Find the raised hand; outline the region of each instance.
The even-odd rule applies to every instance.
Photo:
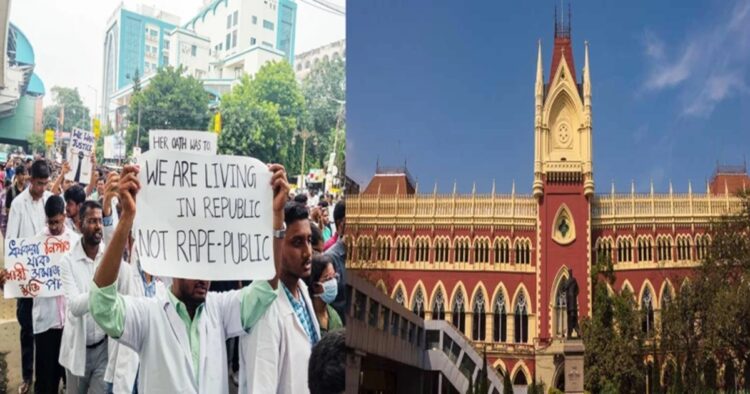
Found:
[[[140,183],[138,179],[139,167],[134,165],[126,165],[123,170],[118,183],[119,194],[122,211],[122,217],[132,218],[135,216],[136,208],[136,195],[140,189]]]
[[[283,214],[284,207],[287,201],[287,197],[289,192],[289,186],[284,166],[280,164],[269,164],[268,168],[273,174],[271,180],[271,184],[274,192],[273,205],[274,216],[279,213]]]

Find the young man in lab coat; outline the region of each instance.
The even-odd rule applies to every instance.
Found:
[[[106,334],[94,321],[90,312],[88,300],[93,276],[104,255],[105,246],[103,241],[102,207],[97,201],[86,201],[79,208],[81,238],[61,260],[61,274],[66,302],[66,319],[63,331],[59,362],[66,370],[66,384],[68,391],[72,393],[84,392],[102,393],[106,392],[104,376],[108,361],[108,346]],[[117,291],[128,292],[131,277],[128,263],[117,267],[122,271],[117,286]]]
[[[7,229],[5,238],[16,238],[33,237],[44,231],[46,220],[44,205],[48,197],[52,195],[47,189],[50,175],[50,168],[45,160],[37,160],[32,165],[30,171],[30,185],[12,201],[10,208]],[[19,389],[19,393],[27,393],[30,388],[33,374],[34,344],[32,316],[33,298],[17,298],[17,318],[21,327],[20,331],[22,355],[22,371],[23,383]]]
[[[291,202],[286,205],[284,216],[287,228],[282,248],[282,257],[280,279],[282,283],[278,298],[258,322],[249,335],[241,338],[240,359],[240,380],[239,393],[268,393],[289,394],[308,393],[308,363],[313,345],[320,340],[320,330],[308,290],[302,279],[311,276],[311,227],[306,206],[295,202]]]
[[[135,198],[140,186],[137,178],[138,168],[134,166],[125,166],[119,182],[119,190],[122,213],[102,263],[96,273],[90,297],[90,304],[94,318],[112,338],[136,351],[140,358],[138,377],[138,393],[227,393],[229,389],[225,340],[248,331],[276,298],[277,277],[270,281],[256,281],[244,289],[220,293],[208,293],[210,281],[175,278],[165,297],[140,298],[118,295],[113,285],[117,279],[120,261],[136,212]],[[288,186],[283,165],[271,164],[268,168],[272,173],[274,228],[278,234],[274,240],[274,255],[278,272],[281,242],[279,236],[283,233],[284,215],[283,207],[288,193]]]
[[[38,298],[33,299],[33,326],[35,347],[38,355],[35,360],[35,394],[58,394],[59,384],[64,377],[65,371],[58,361],[63,329],[65,321],[65,296],[61,295],[56,297]],[[68,241],[70,245],[76,245],[80,236],[65,225],[65,204],[62,198],[58,196],[50,196],[45,204],[45,211],[47,218],[47,228],[39,235],[56,237],[61,240]]]

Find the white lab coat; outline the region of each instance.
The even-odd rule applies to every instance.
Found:
[[[136,351],[140,357],[139,380],[138,391],[142,393],[179,393],[184,394],[195,393],[208,394],[229,392],[225,339],[237,336],[244,333],[241,318],[241,294],[239,290],[220,293],[208,292],[201,318],[198,323],[200,347],[198,378],[196,383],[193,371],[193,361],[187,328],[166,294],[151,298],[124,296],[125,313],[123,333],[117,341]]]
[[[8,239],[15,238],[32,237],[41,233],[46,227],[46,217],[44,209],[45,202],[53,194],[45,190],[41,199],[36,201],[33,200],[28,187],[22,193],[17,196],[12,202],[7,224],[7,228],[5,238]]]
[[[308,382],[308,365],[312,347],[309,337],[296,315],[284,291],[280,290],[277,298],[248,334],[240,338],[240,372],[238,393],[268,393],[287,394],[309,393]],[[300,292],[310,312],[315,330],[320,339],[320,329],[306,285],[300,280],[299,285]]]
[[[111,340],[109,344],[111,352],[110,355],[110,361],[106,370],[104,380],[109,383],[113,383],[113,394],[132,394],[140,362],[138,354],[132,349],[123,345],[115,340]],[[130,270],[132,276],[128,295],[136,297],[145,297],[145,289],[137,266],[133,265]],[[167,299],[166,288],[161,280],[154,277],[155,285],[155,298],[160,299]]]
[[[55,297],[34,298],[32,312],[33,330],[34,334],[41,334],[53,328],[61,329],[64,326],[65,316],[60,316],[60,312],[58,308],[58,301],[64,302],[64,295]],[[81,236],[66,227],[63,233],[60,237],[69,239],[71,245],[75,245]],[[45,230],[38,235],[50,236],[49,228],[45,226]]]
[[[93,274],[99,265],[104,254],[105,246],[103,242],[99,244],[99,250],[94,260],[93,271],[89,271],[89,267],[82,260],[87,258],[82,246],[82,240],[79,240],[67,255],[61,259],[61,274],[66,301],[66,319],[63,330],[59,359],[59,363],[73,374],[77,376],[84,376],[86,364],[86,348],[87,322],[86,316],[89,312],[89,291],[93,278]],[[131,276],[129,264],[123,262],[120,266],[117,285],[118,291],[128,293]]]

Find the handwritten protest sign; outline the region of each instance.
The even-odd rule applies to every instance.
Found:
[[[70,165],[71,171],[66,174],[65,178],[83,184],[88,184],[91,174],[93,170],[91,162],[91,155],[93,154],[95,139],[94,134],[90,131],[74,128],[70,137],[70,141],[67,152],[67,159]]]
[[[61,275],[60,260],[64,254],[70,250],[72,245],[69,238],[61,236],[38,236],[36,237],[9,239],[5,239],[5,268],[7,272],[4,293],[5,298],[15,298],[50,297],[63,295]]]
[[[232,156],[212,156],[174,151],[150,150],[139,157],[141,189],[137,197],[137,212],[134,225],[135,244],[145,271],[158,276],[212,280],[271,279],[275,273],[273,254],[273,231],[271,174],[266,165],[257,159]]]
[[[180,130],[150,130],[149,135],[149,150],[190,152],[215,155],[217,151],[217,134],[209,132]]]

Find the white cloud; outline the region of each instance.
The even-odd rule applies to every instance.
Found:
[[[648,70],[643,86],[643,90],[657,92],[668,89],[677,89],[683,115],[704,117],[710,115],[718,104],[729,98],[750,92],[745,81],[750,67],[750,0],[737,0],[723,17],[685,35],[684,41],[670,45],[665,43],[650,30],[644,32],[643,46],[648,66]],[[679,49],[671,51],[665,49],[671,47]]]

